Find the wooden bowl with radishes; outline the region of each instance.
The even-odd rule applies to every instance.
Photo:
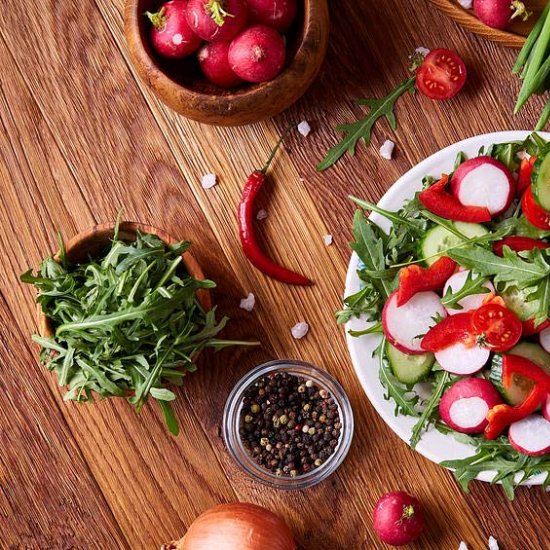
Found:
[[[143,81],[166,106],[186,117],[203,123],[224,126],[238,126],[252,123],[272,117],[286,109],[304,94],[320,70],[328,46],[329,20],[327,0],[170,0],[127,0],[125,8],[125,30],[131,61]]]

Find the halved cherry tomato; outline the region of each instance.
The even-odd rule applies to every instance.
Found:
[[[478,340],[479,344],[487,348],[497,352],[503,352],[512,348],[520,339],[522,332],[522,324],[518,317],[511,311],[507,308],[496,303],[489,303],[480,307],[472,313],[471,324],[471,330]]]
[[[472,312],[465,312],[449,316],[444,319],[431,328],[422,339],[421,346],[424,350],[434,352],[441,351],[457,343],[461,342],[467,345],[476,343],[471,333],[472,316]]]
[[[550,230],[550,213],[542,208],[536,203],[531,190],[531,186],[530,185],[522,196],[521,205],[524,214],[529,223],[540,229]]]
[[[494,243],[493,246],[493,252],[499,256],[503,256],[503,247],[506,246],[517,252],[522,251],[528,251],[535,248],[544,249],[550,247],[550,244],[540,240],[528,237],[516,236],[508,236],[501,240]]]
[[[524,158],[521,161],[518,174],[517,191],[517,195],[521,196],[531,184],[531,178],[535,161],[537,157],[532,155],[529,159]]]
[[[466,67],[462,59],[455,52],[441,48],[432,50],[427,54],[417,71],[416,76],[416,85],[420,92],[428,98],[436,100],[444,100],[449,99],[456,95],[461,89],[465,83],[467,74]]]

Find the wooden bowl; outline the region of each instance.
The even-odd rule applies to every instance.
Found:
[[[201,74],[196,56],[174,61],[163,59],[153,53],[149,39],[150,23],[144,15],[145,11],[155,11],[161,2],[157,0],[127,0],[125,7],[125,31],[131,60],[137,72],[147,87],[170,108],[186,117],[203,123],[224,126],[235,126],[248,124],[269,118],[278,114],[298,100],[310,86],[319,71],[325,56],[329,37],[329,16],[327,0],[303,0],[303,8],[299,13],[295,24],[288,34],[288,60],[285,69],[272,81],[256,85],[250,84],[231,90],[224,90],[209,84]]]
[[[84,262],[89,258],[103,253],[109,246],[114,234],[115,223],[105,223],[91,228],[78,234],[66,243],[66,251],[67,259],[72,263]],[[175,244],[177,240],[162,230],[154,227],[133,222],[121,222],[119,230],[119,239],[126,242],[133,242],[136,238],[137,231],[155,235],[167,244]],[[182,255],[187,272],[196,279],[202,280],[206,278],[199,264],[189,251]],[[54,328],[51,321],[42,311],[41,305],[38,303],[38,331],[41,336],[50,337],[54,336]],[[212,309],[212,300],[210,292],[206,289],[199,289],[197,293],[197,297],[202,307],[206,310]],[[59,261],[59,251],[54,258]]]
[[[462,26],[471,31],[490,40],[504,45],[510,47],[520,48],[524,45],[525,40],[546,4],[548,0],[527,0],[526,5],[529,10],[533,11],[533,15],[525,22],[521,21],[519,18],[512,23],[508,29],[504,30],[494,29],[489,27],[484,24],[477,18],[472,10],[467,10],[461,7],[456,0],[429,0],[443,12],[449,16]]]

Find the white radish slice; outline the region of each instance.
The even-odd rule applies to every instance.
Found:
[[[484,367],[490,356],[490,350],[476,345],[469,347],[461,342],[458,342],[440,351],[435,353],[436,360],[444,370],[457,375],[470,375],[476,373]]]
[[[550,354],[550,327],[549,327],[545,329],[539,334],[539,339],[541,347]]]
[[[516,183],[509,169],[502,162],[487,156],[481,156],[466,161],[459,166],[452,176],[451,191],[463,205],[470,206],[486,207],[493,217],[505,211],[510,205],[515,193]]]
[[[518,452],[531,456],[540,456],[550,452],[550,421],[536,413],[521,420],[511,424],[508,433],[510,443]]]
[[[453,315],[457,313],[466,312],[479,308],[487,296],[487,293],[482,293],[478,294],[472,294],[461,299],[458,303],[463,309],[446,308],[449,315]],[[447,292],[449,287],[454,294],[463,288],[470,273],[470,270],[463,270],[452,275],[445,284],[443,291],[443,297]],[[483,286],[487,288],[492,292],[496,292],[492,282],[488,281]]]
[[[385,304],[382,316],[382,321],[384,332],[390,343],[405,353],[416,354],[426,353],[421,346],[422,338],[435,323],[437,316],[446,317],[447,315],[438,295],[434,291],[416,293],[407,303],[400,307],[396,306],[397,292],[392,293]]]
[[[550,394],[549,394],[544,402],[542,406],[542,413],[545,419],[549,420],[550,422]]]
[[[488,422],[486,417],[489,410],[503,401],[500,394],[489,380],[474,377],[461,379],[453,384],[443,395],[439,404],[439,410],[440,416],[445,423],[458,432],[471,434],[483,432]]]

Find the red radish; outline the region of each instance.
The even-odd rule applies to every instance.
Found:
[[[497,255],[502,257],[504,246],[507,246],[516,252],[525,251],[529,251],[535,248],[544,249],[549,248],[550,244],[540,240],[528,237],[516,236],[509,236],[497,241],[493,245],[493,252]]]
[[[545,328],[539,335],[539,339],[541,347],[547,352],[550,353],[550,328]]]
[[[386,543],[395,546],[402,546],[410,543],[418,539],[424,528],[425,521],[422,506],[418,500],[404,491],[397,491],[385,494],[378,500],[373,513],[374,528],[379,538]]]
[[[482,369],[490,358],[490,352],[488,349],[475,344],[469,345],[459,342],[435,353],[435,359],[444,370],[453,374],[462,376],[474,374]]]
[[[297,5],[296,0],[247,0],[251,23],[258,24],[263,24],[272,28],[280,32],[284,32],[291,24],[296,16],[297,10]]]
[[[198,59],[203,72],[210,82],[224,88],[231,88],[239,85],[244,82],[232,71],[228,60],[229,42],[213,42],[207,44],[202,47],[198,54]]]
[[[249,82],[258,83],[272,80],[283,68],[286,56],[285,45],[282,36],[273,29],[263,25],[250,26],[232,41],[229,51],[229,60],[231,68],[239,77]]]
[[[152,45],[157,52],[164,57],[177,59],[185,57],[193,53],[200,47],[201,39],[192,31],[187,22],[186,17],[187,0],[172,0],[162,5],[161,9],[157,13],[145,12],[152,24],[151,35]]]
[[[492,216],[496,216],[507,210],[513,199],[516,188],[516,183],[509,169],[502,162],[487,156],[481,156],[466,161],[459,166],[452,176],[451,185],[451,190],[454,195],[463,205],[468,206],[486,207]]]
[[[384,333],[391,344],[404,353],[415,354],[421,354],[426,352],[421,346],[422,338],[435,323],[434,319],[438,316],[445,317],[446,313],[438,295],[432,291],[417,293],[407,303],[400,307],[397,306],[397,290],[389,296],[382,313],[382,321]]]
[[[550,421],[550,395],[548,395],[542,406],[542,413],[545,419]]]
[[[486,417],[489,410],[502,402],[502,398],[492,383],[484,378],[468,378],[459,380],[446,391],[442,397],[439,406],[439,412],[441,417],[446,424],[458,432],[471,434],[482,433],[488,423]]]
[[[474,0],[473,8],[476,16],[480,19],[481,22],[490,27],[499,29],[503,29],[507,27],[512,19],[521,15],[525,20],[528,16],[524,4],[517,0]]]
[[[534,319],[529,319],[522,322],[522,336],[529,336],[540,333],[546,328],[550,327],[550,320],[543,321],[543,322],[535,326]]]
[[[543,417],[537,414],[533,414],[519,421],[515,422],[510,425],[508,435],[510,443],[514,449],[523,454],[530,456],[541,456],[550,452],[550,421]]]
[[[245,0],[189,0],[187,10],[187,20],[192,30],[203,39],[211,42],[216,41],[229,41],[233,38],[242,30],[246,23],[247,17],[247,6]]]
[[[466,312],[476,309],[482,305],[488,294],[486,293],[467,295],[457,302],[463,309],[446,308],[449,315]],[[443,297],[450,288],[454,294],[463,288],[471,272],[467,270],[463,270],[452,275],[447,281],[443,290]],[[495,292],[495,289],[491,281],[486,281],[483,286],[487,288],[491,292]]]

